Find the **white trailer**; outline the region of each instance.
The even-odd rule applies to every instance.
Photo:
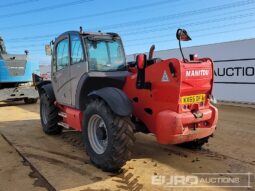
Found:
[[[255,39],[248,39],[246,40],[242,40],[220,43],[205,45],[183,48],[183,51],[186,58],[189,58],[189,54],[198,54],[199,57],[208,57],[213,59],[214,63],[215,71],[214,69],[215,78],[213,94],[217,100],[224,101],[246,103],[255,103]],[[181,55],[179,49],[170,49],[168,50],[156,51],[154,56],[159,58],[164,59],[171,57],[176,57],[181,59]],[[134,55],[130,55],[127,57],[129,61],[134,61]]]

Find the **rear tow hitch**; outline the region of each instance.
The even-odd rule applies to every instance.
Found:
[[[196,119],[202,118],[203,117],[203,113],[199,111],[196,111],[192,112],[192,113]]]

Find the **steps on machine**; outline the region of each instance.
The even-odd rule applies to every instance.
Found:
[[[67,118],[67,114],[64,112],[59,112],[58,115],[64,118]]]
[[[64,127],[66,129],[70,129],[70,126],[67,124],[63,122],[59,122],[58,125]]]
[[[59,122],[58,125],[64,127],[66,129],[70,129],[70,127],[67,123],[61,122]],[[64,112],[59,112],[58,115],[64,118],[67,118],[67,114]]]

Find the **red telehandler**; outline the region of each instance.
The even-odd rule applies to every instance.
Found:
[[[218,115],[218,111],[210,102],[213,84],[213,61],[208,58],[199,58],[195,55],[190,55],[190,60],[185,59],[180,45],[183,60],[173,58],[164,60],[153,58],[154,47],[152,47],[148,59],[145,54],[139,54],[134,62],[127,64],[123,46],[120,36],[115,33],[96,33],[86,32],[80,31],[69,31],[59,36],[55,41],[45,47],[47,55],[52,55],[51,72],[51,81],[42,81],[38,76],[34,75],[34,80],[40,95],[40,106],[41,124],[45,133],[52,135],[61,133],[63,128],[71,128],[82,132],[86,150],[93,164],[105,171],[115,171],[121,168],[129,158],[135,141],[134,132],[154,133],[159,144],[182,144],[193,147],[201,147],[215,131]],[[179,29],[176,34],[181,46],[181,41],[191,40],[185,30]]]

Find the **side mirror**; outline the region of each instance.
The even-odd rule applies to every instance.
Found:
[[[51,56],[52,54],[52,50],[51,45],[45,45],[45,52],[47,56]]]
[[[185,29],[178,29],[176,33],[176,38],[180,41],[188,41],[192,40]]]
[[[178,29],[176,33],[176,38],[178,39],[179,43],[179,47],[183,60],[183,62],[186,62],[186,60],[183,53],[181,43],[181,41],[188,41],[192,40],[185,29]]]

